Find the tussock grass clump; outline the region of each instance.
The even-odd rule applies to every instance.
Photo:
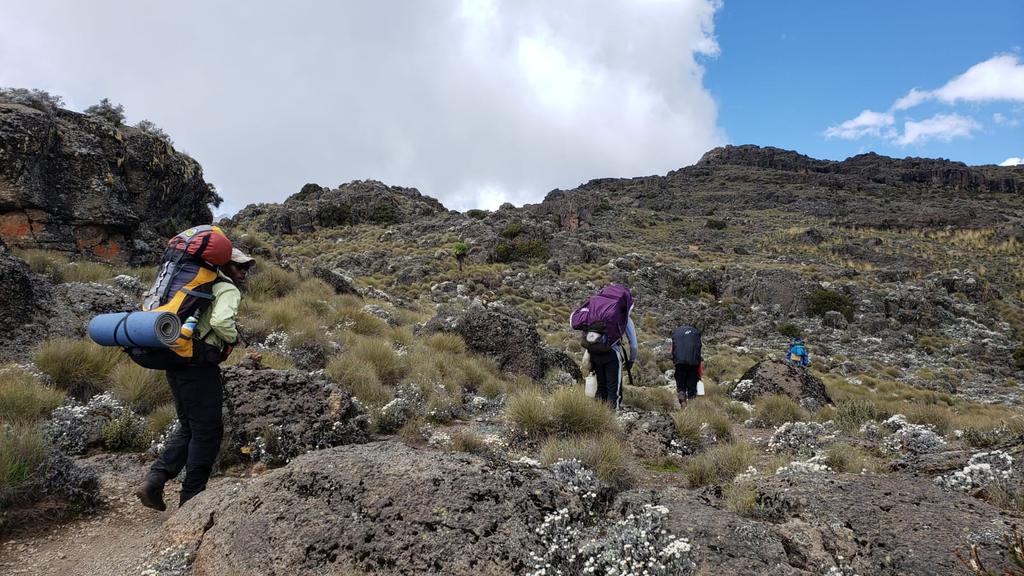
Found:
[[[740,473],[746,470],[753,459],[755,451],[750,445],[743,443],[731,443],[716,446],[705,452],[690,459],[684,467],[684,474],[690,487],[698,487],[715,484],[730,482]]]
[[[628,450],[617,437],[611,434],[592,436],[549,439],[541,448],[541,463],[548,467],[560,460],[575,459],[594,472],[596,476],[609,485],[619,489],[629,488],[635,480],[635,464]]]
[[[677,434],[693,446],[701,446],[703,442],[702,430],[706,427],[708,432],[718,441],[729,442],[732,438],[732,424],[728,416],[717,407],[713,402],[702,399],[690,400],[681,410],[673,414],[673,418],[676,428]]]
[[[349,352],[345,355],[352,364],[364,364],[371,367],[376,374],[381,383],[387,386],[395,386],[401,378],[409,372],[409,366],[405,358],[397,353],[390,341],[380,338],[360,338],[354,340]]]
[[[117,365],[110,374],[110,390],[116,398],[129,405],[133,410],[142,414],[147,414],[160,405],[172,401],[172,394],[164,372],[146,369],[131,362],[124,362]]]
[[[825,452],[825,459],[824,463],[836,472],[841,472],[860,473],[865,469],[869,469],[873,468],[869,455],[862,449],[847,443],[840,442],[832,445],[827,448]]]
[[[466,352],[466,345],[462,337],[456,334],[446,333],[435,333],[428,337],[425,344],[432,349],[441,352],[453,354],[462,354]]]
[[[754,421],[759,427],[775,427],[787,422],[807,421],[810,417],[807,411],[789,397],[780,395],[768,395],[755,400]]]
[[[40,428],[34,424],[15,424],[11,426],[0,426],[0,509],[16,504],[26,502],[32,498],[36,479],[40,477],[46,466],[49,451]]]
[[[393,391],[382,382],[374,366],[366,362],[362,362],[348,355],[340,355],[331,359],[326,368],[327,372],[334,381],[350,392],[363,403],[371,407],[380,407],[393,399]]]
[[[838,427],[848,432],[857,431],[863,423],[874,420],[879,422],[883,421],[893,415],[892,411],[882,403],[869,399],[850,399],[837,401],[833,418]]]
[[[469,430],[461,429],[452,434],[452,447],[455,451],[476,454],[482,454],[488,452],[489,448],[481,436]]]
[[[158,438],[170,424],[176,420],[176,410],[173,403],[167,403],[154,408],[146,417],[146,437],[150,440],[154,440]]]
[[[738,379],[757,362],[754,358],[740,355],[726,347],[719,347],[705,354],[705,363],[704,380],[706,388],[710,382],[720,383]]]
[[[270,264],[263,264],[254,268],[253,272],[247,279],[248,295],[257,300],[279,298],[287,295],[298,287],[301,281],[300,277],[294,273]]]
[[[37,249],[16,251],[16,255],[26,261],[32,271],[45,276],[55,283],[78,282],[101,282],[112,278],[115,274],[113,267],[106,263],[83,260],[70,261],[68,255],[60,252]]]
[[[951,431],[955,417],[952,411],[946,406],[939,404],[922,404],[914,403],[906,407],[903,411],[907,418],[908,422],[915,424],[930,425],[939,435],[945,435]]]
[[[117,347],[101,347],[89,341],[64,338],[58,338],[44,341],[35,352],[34,360],[39,369],[49,376],[57,388],[64,390],[79,399],[84,400],[105,389],[107,379],[113,369],[123,359],[123,352]]]
[[[551,416],[553,421],[553,426],[561,433],[565,435],[580,434],[589,434],[613,431],[618,429],[618,424],[613,411],[604,403],[598,400],[587,397],[579,387],[563,387],[553,391],[550,397]]]
[[[41,384],[31,375],[14,366],[0,368],[0,422],[9,423],[27,423],[34,422],[48,415],[54,409],[62,404],[66,396],[64,392]]]
[[[723,497],[728,508],[740,516],[750,517],[754,516],[757,508],[757,499],[758,493],[755,487],[748,482],[735,482],[728,485],[723,488]]]
[[[661,387],[644,387],[625,385],[623,392],[623,403],[645,411],[656,411],[664,413],[670,413],[676,408],[677,402],[675,391]]]

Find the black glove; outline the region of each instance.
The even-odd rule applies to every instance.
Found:
[[[634,364],[633,360],[629,359],[625,360],[625,364],[627,372],[631,370]]]

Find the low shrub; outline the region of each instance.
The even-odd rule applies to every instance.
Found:
[[[34,361],[38,368],[50,377],[57,388],[64,390],[78,399],[86,399],[103,390],[106,385],[108,377],[113,369],[124,356],[122,351],[115,347],[103,347],[86,340],[58,338],[44,341],[35,352]]]
[[[125,410],[121,414],[104,425],[102,429],[103,444],[106,449],[112,451],[141,451],[148,447],[148,442],[146,426],[146,421],[138,416],[130,410]]]
[[[775,427],[787,422],[797,422],[809,420],[810,416],[807,411],[789,397],[780,395],[771,395],[758,398],[755,402],[753,419],[757,426],[764,427]]]
[[[730,482],[740,473],[748,468],[754,456],[754,449],[746,443],[731,443],[716,446],[703,453],[691,458],[685,465],[683,472],[690,487],[698,487],[715,484]]]
[[[848,320],[852,320],[854,305],[848,297],[834,290],[822,289],[818,289],[810,294],[807,299],[808,312],[813,315],[820,316],[824,316],[827,311],[837,311],[843,314]]]
[[[488,447],[481,436],[471,431],[465,429],[461,429],[452,434],[452,448],[456,451],[476,454],[480,454],[488,452]]]
[[[124,362],[117,365],[110,374],[110,390],[114,396],[131,407],[135,411],[143,414],[147,414],[157,407],[172,400],[172,394],[164,372],[144,368],[132,362]]]
[[[722,230],[727,229],[728,225],[726,221],[718,219],[707,219],[705,224],[705,228],[715,230]]]
[[[776,328],[779,334],[791,338],[801,337],[801,331],[796,324],[789,322],[785,322],[777,325]]]
[[[550,255],[550,251],[546,243],[541,240],[518,240],[512,241],[499,241],[495,249],[495,261],[502,263],[521,261],[527,262],[547,260]]]
[[[833,444],[826,449],[825,454],[824,464],[836,472],[842,472],[859,473],[868,468],[869,456],[861,449],[855,446],[841,442]]]
[[[41,384],[31,375],[14,366],[10,366],[0,369],[0,422],[11,423],[27,423],[34,422],[48,415],[54,409],[62,404],[66,396],[64,392]]]
[[[549,439],[541,448],[541,462],[547,467],[561,460],[576,460],[592,471],[600,480],[617,489],[625,489],[631,486],[636,479],[635,464],[628,450],[617,437],[610,434],[593,436]]]

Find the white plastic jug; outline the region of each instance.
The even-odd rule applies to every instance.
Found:
[[[704,396],[705,394],[705,390],[703,380],[699,380],[697,384],[697,396]]]
[[[597,384],[597,379],[595,373],[590,373],[585,379],[585,395],[592,398],[596,396]]]

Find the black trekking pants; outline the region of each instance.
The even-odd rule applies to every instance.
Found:
[[[697,384],[699,380],[698,370],[699,372],[699,365],[675,364],[675,377],[677,397],[689,399],[696,397],[697,393]]]
[[[215,460],[218,454],[223,434],[222,410],[223,398],[223,387],[220,369],[217,365],[204,364],[166,372],[173,396],[179,425],[178,431],[167,440],[163,451],[150,469],[150,477],[162,483],[177,476],[184,467],[186,471],[179,500],[183,503],[205,489]]]
[[[590,353],[590,359],[591,367],[596,376],[597,382],[596,397],[607,402],[615,409],[619,407],[622,395],[621,379],[622,373],[622,366],[618,353],[613,350],[605,353]]]

